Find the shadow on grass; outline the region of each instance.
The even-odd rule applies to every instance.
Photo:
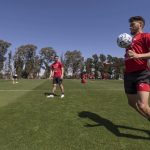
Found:
[[[111,121],[96,114],[88,111],[83,111],[79,113],[78,116],[82,118],[88,118],[95,122],[96,123],[95,125],[87,124],[83,126],[88,127],[103,126],[104,126],[104,127],[118,137],[123,137],[135,139],[139,139],[150,140],[150,135],[150,131],[136,128],[120,125],[116,125],[112,122]],[[144,132],[149,135],[149,137],[146,137],[135,135],[125,133],[121,133],[119,130],[119,128],[125,128],[123,129],[133,130],[137,131]]]
[[[45,92],[44,94],[45,96],[52,95],[54,93],[49,92]],[[55,96],[59,96],[61,95],[54,94],[54,97]]]

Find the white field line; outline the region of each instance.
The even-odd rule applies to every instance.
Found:
[[[22,89],[24,90],[0,90],[0,92],[25,92],[38,91],[36,92],[41,91],[47,91],[45,90],[28,90]]]
[[[24,89],[20,90],[19,89],[13,90],[8,90],[10,89],[6,90],[0,90],[0,92],[32,92],[32,91],[36,92],[40,92],[49,91],[48,89],[46,90],[28,90]],[[91,91],[99,91],[97,90],[102,91],[122,91],[125,89],[86,89],[84,90]],[[81,91],[81,89],[71,89],[69,90],[65,90],[68,91]]]

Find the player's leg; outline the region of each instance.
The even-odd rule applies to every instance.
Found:
[[[55,95],[56,88],[58,83],[58,78],[54,77],[53,79],[53,83],[52,94]]]
[[[62,93],[64,93],[64,88],[63,84],[58,85],[60,86],[61,92]]]
[[[64,96],[64,88],[63,83],[62,85],[63,80],[59,78],[59,84],[58,82],[61,92],[61,98],[65,97]]]
[[[138,81],[137,85],[136,85],[138,97],[138,101],[137,104],[139,109],[146,114],[147,118],[150,119],[150,113],[149,100],[150,84],[150,72],[148,70],[144,70],[146,71],[141,72],[138,77],[137,79]]]
[[[124,84],[125,92],[127,96],[128,100],[128,104],[133,108],[139,113],[143,116],[146,117],[148,116],[138,107],[138,103],[139,97],[137,93],[137,87],[136,82],[137,78],[137,74],[126,74],[124,77]]]
[[[54,95],[56,90],[57,84],[53,84],[52,93]]]
[[[53,84],[52,91],[52,93],[46,97],[48,98],[52,98],[56,95],[54,94],[56,89],[57,84]]]
[[[138,91],[138,100],[137,104],[139,109],[143,112],[144,112],[145,115],[146,113],[147,118],[150,119],[150,114],[149,99],[149,91]],[[147,83],[147,88],[149,88],[149,86]]]
[[[127,94],[128,102],[129,105],[133,108],[144,117],[147,118],[147,114],[146,116],[145,112],[142,111],[138,106],[138,95],[136,94]]]
[[[53,80],[52,93],[46,97],[49,98],[53,98],[55,95],[55,93],[57,85],[57,79],[55,78],[53,78]]]
[[[12,78],[13,84],[15,84],[15,82],[14,78]]]
[[[16,77],[15,81],[16,79],[16,83],[18,83],[18,78]]]

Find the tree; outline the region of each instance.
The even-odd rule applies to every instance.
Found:
[[[107,55],[107,56],[106,60],[107,58],[107,63],[112,63],[113,59],[113,57],[111,55]]]
[[[39,78],[39,76],[42,64],[42,60],[38,57],[40,56],[36,56],[34,60],[34,68],[33,77],[35,78]]]
[[[97,54],[95,54],[91,57],[93,57],[94,69],[94,74],[95,78],[98,78],[100,69],[101,62],[100,64],[99,58]]]
[[[8,67],[10,75],[12,75],[12,54],[11,50],[8,54]]]
[[[120,63],[121,63],[119,58],[117,57],[113,57],[112,61],[113,63],[113,78],[115,79],[119,79],[121,71],[120,73],[121,70],[120,69]]]
[[[0,72],[1,74],[4,66],[4,63],[6,59],[5,54],[7,53],[8,49],[11,45],[12,44],[6,41],[0,40]]]
[[[99,57],[101,62],[104,63],[106,60],[106,56],[104,54],[100,54],[100,56]]]
[[[8,79],[10,79],[12,75],[12,53],[10,50],[8,53],[7,62],[6,60],[4,69],[5,71],[4,70],[5,74],[5,77]]]
[[[36,52],[37,46],[36,46],[32,44],[26,44],[28,45],[23,45],[18,48],[14,56],[14,65],[16,72],[20,78],[21,76],[25,78],[33,78],[34,70],[34,68],[35,70],[34,65],[36,54]]]
[[[77,50],[73,50],[75,51],[67,51],[64,56],[65,70],[65,71],[68,75],[70,71],[72,72],[73,76],[78,76],[80,74],[82,67],[82,66],[84,59],[82,56],[81,52]]]
[[[40,51],[40,57],[39,55],[41,63],[41,68],[44,69],[45,72],[44,73],[45,78],[48,78],[49,77],[50,69],[50,64],[53,60],[53,59],[56,54],[55,50],[51,47],[44,47],[46,48],[42,48]]]
[[[91,58],[87,58],[86,62],[85,60],[87,74],[90,74],[93,66],[92,63],[93,65],[93,59]]]

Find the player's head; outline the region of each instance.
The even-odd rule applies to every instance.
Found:
[[[57,62],[59,58],[60,57],[56,55],[55,57],[54,55],[54,61]]]
[[[131,34],[134,35],[137,33],[142,31],[145,25],[145,19],[143,17],[139,16],[133,16],[129,18],[130,28]]]

